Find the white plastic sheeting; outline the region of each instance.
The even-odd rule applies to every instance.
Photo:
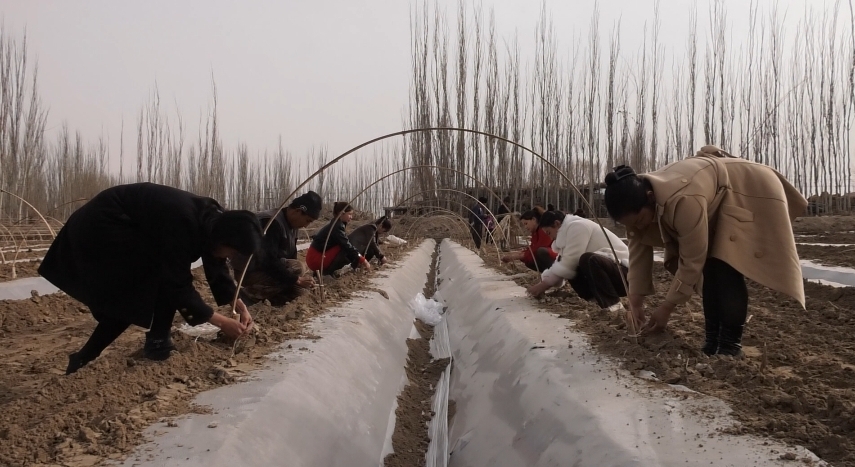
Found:
[[[170,428],[160,424],[149,429],[155,443],[143,446],[123,465],[190,466],[267,466],[271,465],[304,466],[376,467],[382,463],[392,432],[397,397],[404,381],[407,352],[406,340],[413,328],[413,315],[407,304],[424,286],[435,243],[428,239],[387,275],[373,280],[373,287],[387,291],[388,299],[373,291],[332,310],[312,323],[309,333],[322,337],[312,341],[288,341],[290,349],[282,349],[267,369],[253,374],[254,379],[201,394],[195,402],[212,407],[214,414],[194,415],[177,421],[177,427]],[[155,436],[155,430],[167,433]],[[216,422],[216,429],[207,428]]]
[[[571,322],[536,309],[536,302],[526,298],[524,289],[484,268],[481,259],[468,250],[445,239],[440,252],[440,290],[448,307],[443,320],[447,322],[454,361],[450,397],[456,401],[456,412],[449,434],[451,453],[448,466],[534,467],[549,466],[607,467],[612,466],[743,466],[792,465],[779,458],[780,452],[793,451],[802,456],[813,456],[804,449],[788,448],[775,441],[725,435],[715,430],[729,424],[725,405],[719,400],[699,396],[684,400],[669,389],[655,389],[622,372],[591,349],[581,333],[568,329]],[[699,410],[710,418],[697,414]]]
[[[442,304],[432,299],[428,299],[420,291],[411,302],[410,305],[414,312],[416,318],[433,327],[437,326],[442,321]]]
[[[449,359],[449,363],[441,375],[436,387],[436,391],[432,403],[433,416],[429,424],[429,435],[430,441],[426,455],[426,467],[448,467],[448,417],[450,382],[452,363]],[[446,320],[441,320],[434,328],[434,335],[431,341],[431,356],[436,359],[451,358],[452,354]],[[444,303],[441,295],[437,291],[432,298],[438,306],[438,312],[443,312]]]
[[[0,300],[18,300],[30,298],[34,289],[40,295],[45,295],[57,292],[58,288],[42,277],[28,277],[4,282],[0,282]]]

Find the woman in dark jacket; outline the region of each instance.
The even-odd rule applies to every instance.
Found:
[[[307,266],[313,271],[323,270],[324,275],[330,275],[349,264],[355,269],[360,267],[370,271],[371,267],[369,263],[350,241],[346,233],[346,226],[352,219],[353,208],[346,202],[335,202],[333,212],[333,219],[315,234],[306,255]]]
[[[236,287],[225,260],[237,253],[252,254],[261,243],[261,227],[255,215],[248,211],[224,211],[215,200],[173,188],[149,183],[114,186],[103,191],[72,214],[48,251],[39,269],[40,274],[69,295],[88,306],[98,324],[90,338],[81,350],[69,356],[68,375],[95,358],[132,324],[151,329],[146,335],[144,356],[156,360],[165,360],[174,348],[170,336],[172,322],[177,309],[191,326],[207,322],[221,328],[226,335],[235,338],[246,332],[253,320],[240,299],[237,304],[240,322],[218,314],[204,302],[194,287],[191,264],[201,257],[206,277],[217,304],[225,305],[233,298]]]
[[[356,229],[348,236],[351,243],[364,257],[369,262],[376,257],[381,266],[386,263],[386,259],[379,247],[379,235],[387,233],[392,229],[392,222],[384,216],[371,223],[366,224]]]

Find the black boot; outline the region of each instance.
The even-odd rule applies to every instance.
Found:
[[[143,351],[145,357],[151,360],[160,361],[168,359],[175,348],[174,344],[171,338],[168,334],[164,337],[152,337],[152,333],[148,332],[146,335],[146,339]]]
[[[741,349],[742,347],[741,342],[744,326],[743,324],[738,326],[722,326],[720,331],[719,340],[719,345],[717,354],[724,355],[738,356],[742,353]]]
[[[83,360],[80,355],[78,351],[69,355],[69,362],[65,374],[69,375],[74,373],[87,364],[89,362]]]
[[[716,319],[710,319],[710,317],[705,317],[705,342],[702,348],[702,352],[708,356],[715,354],[719,348],[719,342],[720,322]]]

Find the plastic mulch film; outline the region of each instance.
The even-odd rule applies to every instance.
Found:
[[[448,461],[448,406],[450,385],[451,359],[449,363],[443,372],[438,383],[433,401],[432,408],[434,415],[429,425],[429,432],[430,442],[426,456],[426,467],[447,467]],[[431,352],[433,357],[437,359],[444,358],[451,358],[451,352],[446,319],[442,320],[434,329],[434,337],[431,343]]]

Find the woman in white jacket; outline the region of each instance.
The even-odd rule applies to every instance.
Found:
[[[627,295],[621,275],[627,272],[629,254],[626,244],[608,229],[601,229],[598,224],[588,219],[549,210],[541,216],[540,225],[553,240],[552,248],[559,256],[553,265],[542,273],[541,282],[526,289],[530,294],[537,297],[550,288],[562,285],[564,280],[568,280],[576,293],[583,299],[596,302],[602,308],[616,311],[622,308],[619,298]],[[606,235],[619,259],[619,265],[615,260]]]

